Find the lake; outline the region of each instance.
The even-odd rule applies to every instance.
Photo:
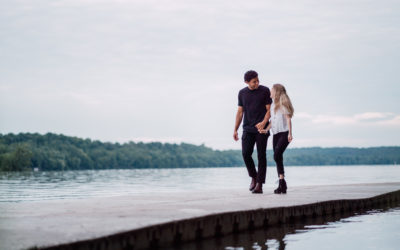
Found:
[[[95,197],[114,196],[138,193],[167,192],[178,192],[184,190],[206,190],[213,189],[248,188],[250,181],[245,167],[235,167],[231,168],[191,168],[157,169],[107,170],[56,171],[20,172],[0,172],[0,202],[23,202],[54,199],[70,199]],[[327,185],[336,184],[374,183],[387,182],[400,182],[400,165],[369,165],[367,166],[293,166],[284,168],[289,192],[291,186]],[[277,173],[275,167],[269,166],[267,172],[266,187],[277,187]]]
[[[39,172],[0,172],[0,204],[21,202],[26,203],[32,201],[70,199],[84,199],[92,197],[103,197],[142,193],[149,194],[159,192],[171,193],[190,190],[235,189],[239,188],[248,189],[250,180],[245,167],[236,167],[232,168],[202,168],[168,169],[99,170]],[[272,249],[397,249],[400,244],[400,207],[397,203],[396,207],[378,209],[362,213],[330,218],[319,219],[292,224],[229,235],[216,239],[207,239],[198,243],[188,243],[173,249],[198,250],[222,249],[227,250]],[[291,187],[299,186],[393,182],[400,182],[400,167],[396,165],[372,166],[294,166],[285,168],[289,193]],[[266,187],[277,187],[276,167],[268,167],[266,183]]]

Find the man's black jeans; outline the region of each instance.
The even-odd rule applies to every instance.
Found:
[[[254,133],[243,131],[242,138],[242,154],[248,173],[250,177],[255,178],[258,183],[265,183],[266,175],[266,151],[268,138],[270,134],[269,133],[265,134],[258,133]],[[258,165],[258,173],[256,170],[254,162],[252,158],[252,155],[254,148],[255,143],[257,147]]]

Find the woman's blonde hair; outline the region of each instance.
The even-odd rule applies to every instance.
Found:
[[[275,84],[271,87],[274,89],[275,93],[274,101],[275,105],[275,112],[282,106],[286,108],[289,113],[288,115],[291,117],[293,117],[294,111],[294,109],[290,99],[288,95],[287,94],[285,87],[281,84]]]

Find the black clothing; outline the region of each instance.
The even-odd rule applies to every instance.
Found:
[[[281,132],[274,135],[273,136],[273,141],[274,159],[275,161],[277,166],[278,178],[280,174],[284,175],[283,156],[283,154],[285,150],[289,144],[288,137],[289,131],[284,131],[286,132]]]
[[[266,155],[267,141],[270,134],[254,133],[243,131],[242,138],[242,154],[249,176],[255,178],[258,183],[265,183],[266,175]],[[258,167],[258,172],[256,171],[254,162],[252,158],[252,155],[254,148],[255,143],[257,145]]]
[[[244,114],[243,125],[243,131],[255,133],[259,133],[255,125],[263,120],[267,111],[266,109],[266,105],[271,104],[272,100],[270,97],[270,91],[268,87],[261,85],[259,85],[257,89],[251,90],[247,87],[240,90],[238,96],[238,106],[242,106]],[[267,122],[265,128],[269,122]]]

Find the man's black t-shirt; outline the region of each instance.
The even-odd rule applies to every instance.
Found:
[[[255,125],[263,120],[267,111],[266,109],[266,105],[271,104],[272,100],[270,97],[270,91],[268,87],[261,85],[257,89],[251,90],[247,87],[240,90],[238,96],[238,105],[243,107],[244,114],[243,125],[243,130],[247,132],[258,133],[258,131]],[[268,121],[266,125],[268,125]]]

